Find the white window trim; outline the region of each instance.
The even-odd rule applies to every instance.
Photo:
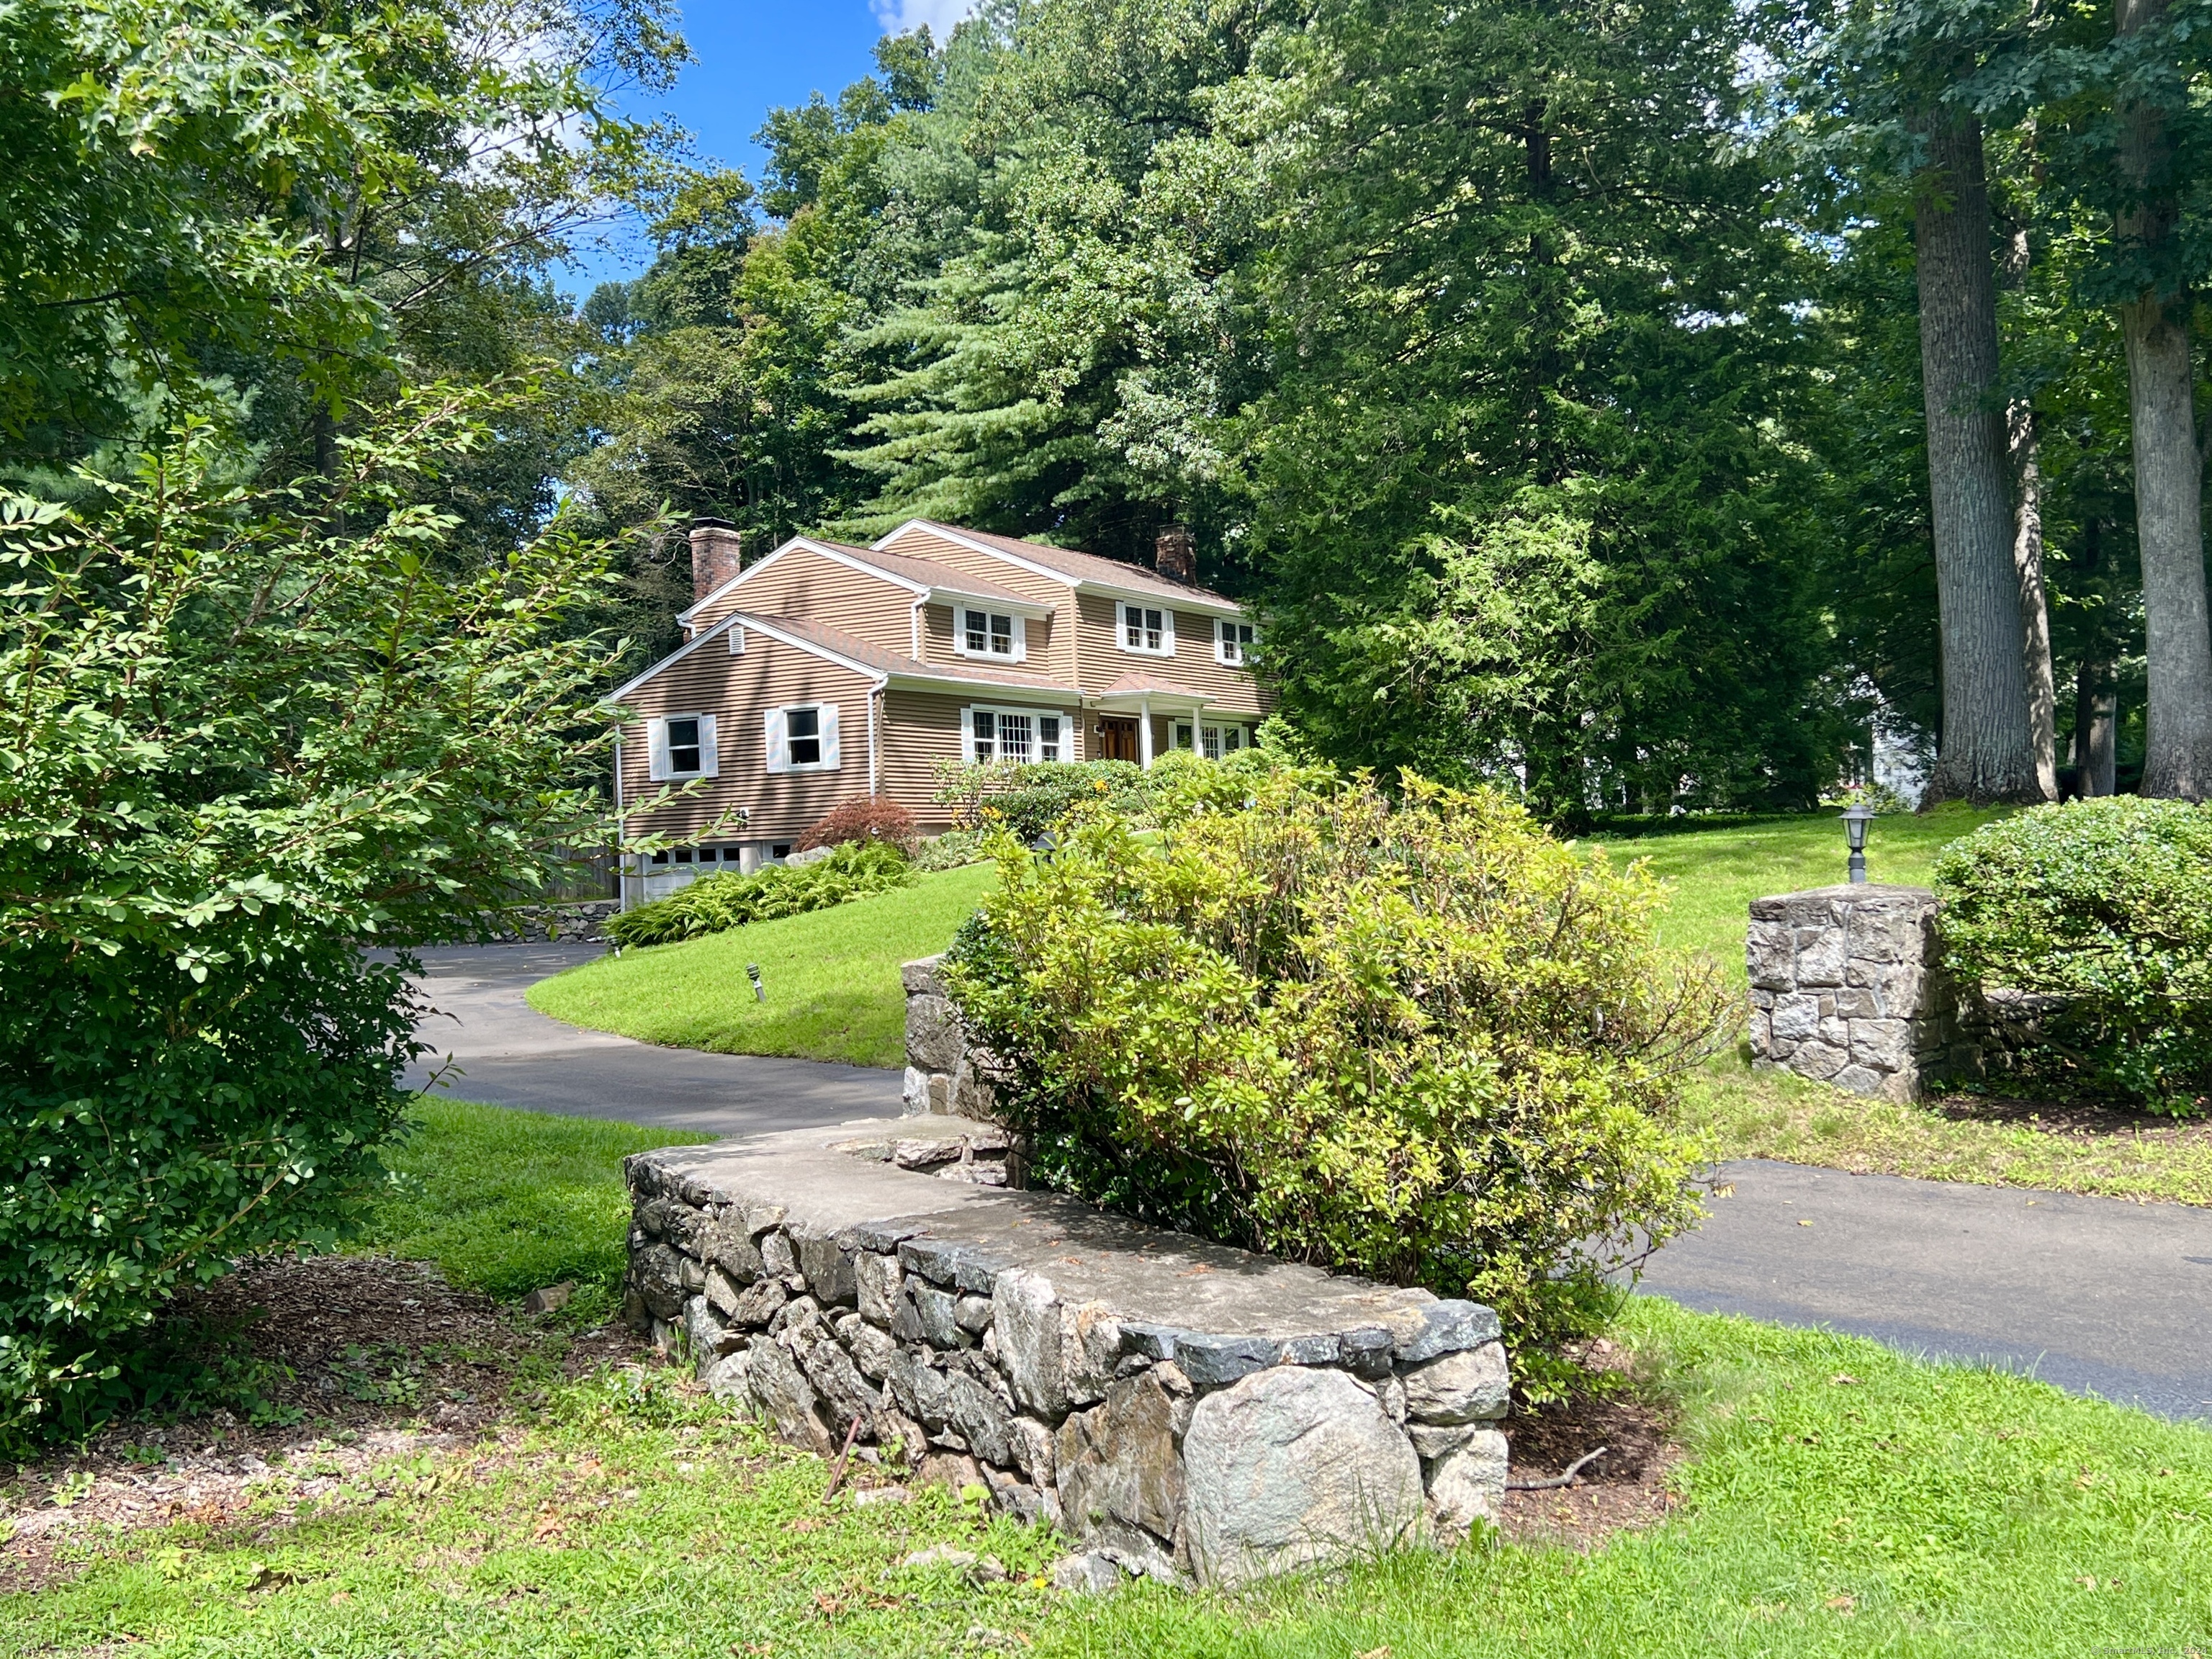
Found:
[[[1246,665],[1244,653],[1249,647],[1242,641],[1237,641],[1237,655],[1231,656],[1230,631],[1241,626],[1253,628],[1252,647],[1258,645],[1258,631],[1255,625],[1243,620],[1222,617],[1215,620],[1215,654],[1217,661],[1224,665],[1241,668]]]
[[[1165,603],[1152,604],[1123,600],[1116,600],[1114,635],[1116,648],[1126,654],[1170,659],[1175,655],[1176,641],[1176,614],[1171,605]],[[1158,610],[1163,618],[1161,647],[1157,649],[1129,645],[1127,636],[1127,615],[1133,611]]]
[[[953,646],[956,655],[981,661],[1020,662],[1026,659],[1026,617],[972,604],[960,604],[953,605]],[[988,618],[993,616],[1009,617],[1012,623],[1012,654],[1009,655],[970,648],[967,643],[966,615],[972,611],[978,611],[987,617],[987,637]]]
[[[842,769],[839,705],[830,702],[805,702],[774,707],[763,711],[767,772],[775,775],[831,772]],[[818,732],[823,757],[817,763],[795,763],[790,758],[787,718],[793,713],[811,709],[819,714]]]
[[[647,723],[649,781],[662,782],[717,777],[719,758],[715,715],[686,711],[649,718]],[[668,729],[669,721],[676,720],[696,720],[699,723],[700,768],[695,771],[677,771],[672,767]]]
[[[979,713],[991,714],[995,720],[1008,715],[1027,718],[1033,721],[1046,718],[1058,719],[1060,727],[1058,744],[1061,763],[1072,758],[1077,720],[1064,709],[1034,706],[973,704],[963,707],[961,712],[961,742],[963,760],[972,764],[977,761],[973,718]],[[1033,730],[1031,763],[1042,760],[1043,738]],[[1001,758],[994,752],[994,759]],[[994,751],[998,746],[994,738]]]

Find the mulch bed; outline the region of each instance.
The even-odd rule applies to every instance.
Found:
[[[260,1398],[296,1423],[255,1427],[225,1409],[173,1422],[143,1419],[112,1424],[80,1451],[17,1468],[0,1482],[0,1591],[34,1589],[73,1573],[80,1541],[96,1530],[161,1526],[184,1519],[218,1528],[235,1522],[279,1464],[314,1470],[295,1490],[311,1499],[361,1482],[374,1467],[395,1458],[461,1449],[509,1428],[536,1388],[520,1374],[534,1356],[537,1376],[574,1376],[644,1356],[638,1340],[617,1325],[574,1335],[447,1285],[432,1266],[374,1256],[270,1257],[249,1260],[217,1284],[179,1299],[178,1319],[200,1322],[252,1371]]]
[[[1594,1373],[1592,1388],[1531,1411],[1519,1409],[1503,1425],[1510,1447],[1510,1479],[1518,1481],[1554,1477],[1601,1445],[1607,1454],[1583,1467],[1571,1486],[1544,1491],[1508,1491],[1498,1518],[1501,1533],[1514,1542],[1559,1544],[1586,1551],[1618,1532],[1653,1524],[1672,1511],[1677,1502],[1668,1476],[1686,1454],[1672,1439],[1669,1412],[1638,1392],[1626,1354],[1601,1340],[1583,1353],[1583,1364]]]

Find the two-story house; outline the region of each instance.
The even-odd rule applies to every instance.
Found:
[[[666,786],[702,779],[706,787],[629,823],[629,830],[697,838],[716,824],[742,826],[704,844],[634,860],[623,881],[625,903],[659,896],[703,873],[781,860],[809,825],[837,805],[859,798],[888,799],[909,808],[926,829],[949,827],[951,810],[934,802],[940,759],[1029,761],[1127,760],[1145,765],[1171,747],[1218,756],[1248,744],[1267,703],[1247,664],[1254,624],[1235,602],[1197,586],[1192,540],[1179,526],[1161,533],[1153,570],[1060,548],[916,520],[865,548],[802,535],[744,566],[734,528],[701,520],[690,533],[696,602],[678,617],[686,643],[610,696],[628,709],[615,762],[618,805],[646,800]]]

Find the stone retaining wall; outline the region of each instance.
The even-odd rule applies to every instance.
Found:
[[[687,1352],[715,1395],[761,1415],[788,1442],[830,1453],[853,1432],[867,1458],[911,1464],[914,1478],[984,1486],[1000,1508],[1062,1528],[1077,1546],[1071,1583],[1127,1573],[1229,1584],[1412,1539],[1454,1538],[1495,1510],[1506,1482],[1508,1363],[1491,1309],[1323,1273],[1146,1227],[1061,1197],[1002,1185],[1012,1143],[1000,1127],[939,1114],[635,1155],[625,1166],[635,1206],[625,1307],[670,1350]]]
[[[620,900],[611,899],[517,906],[501,913],[493,920],[493,932],[502,942],[599,941],[602,924],[621,910]]]

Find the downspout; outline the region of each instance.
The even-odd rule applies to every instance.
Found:
[[[910,611],[911,654],[918,663],[922,658],[922,635],[921,611],[926,602],[926,597],[915,599]]]
[[[878,708],[879,700],[884,696],[887,681],[879,681],[872,687],[868,701],[869,790],[871,800],[878,795],[879,763]]]

